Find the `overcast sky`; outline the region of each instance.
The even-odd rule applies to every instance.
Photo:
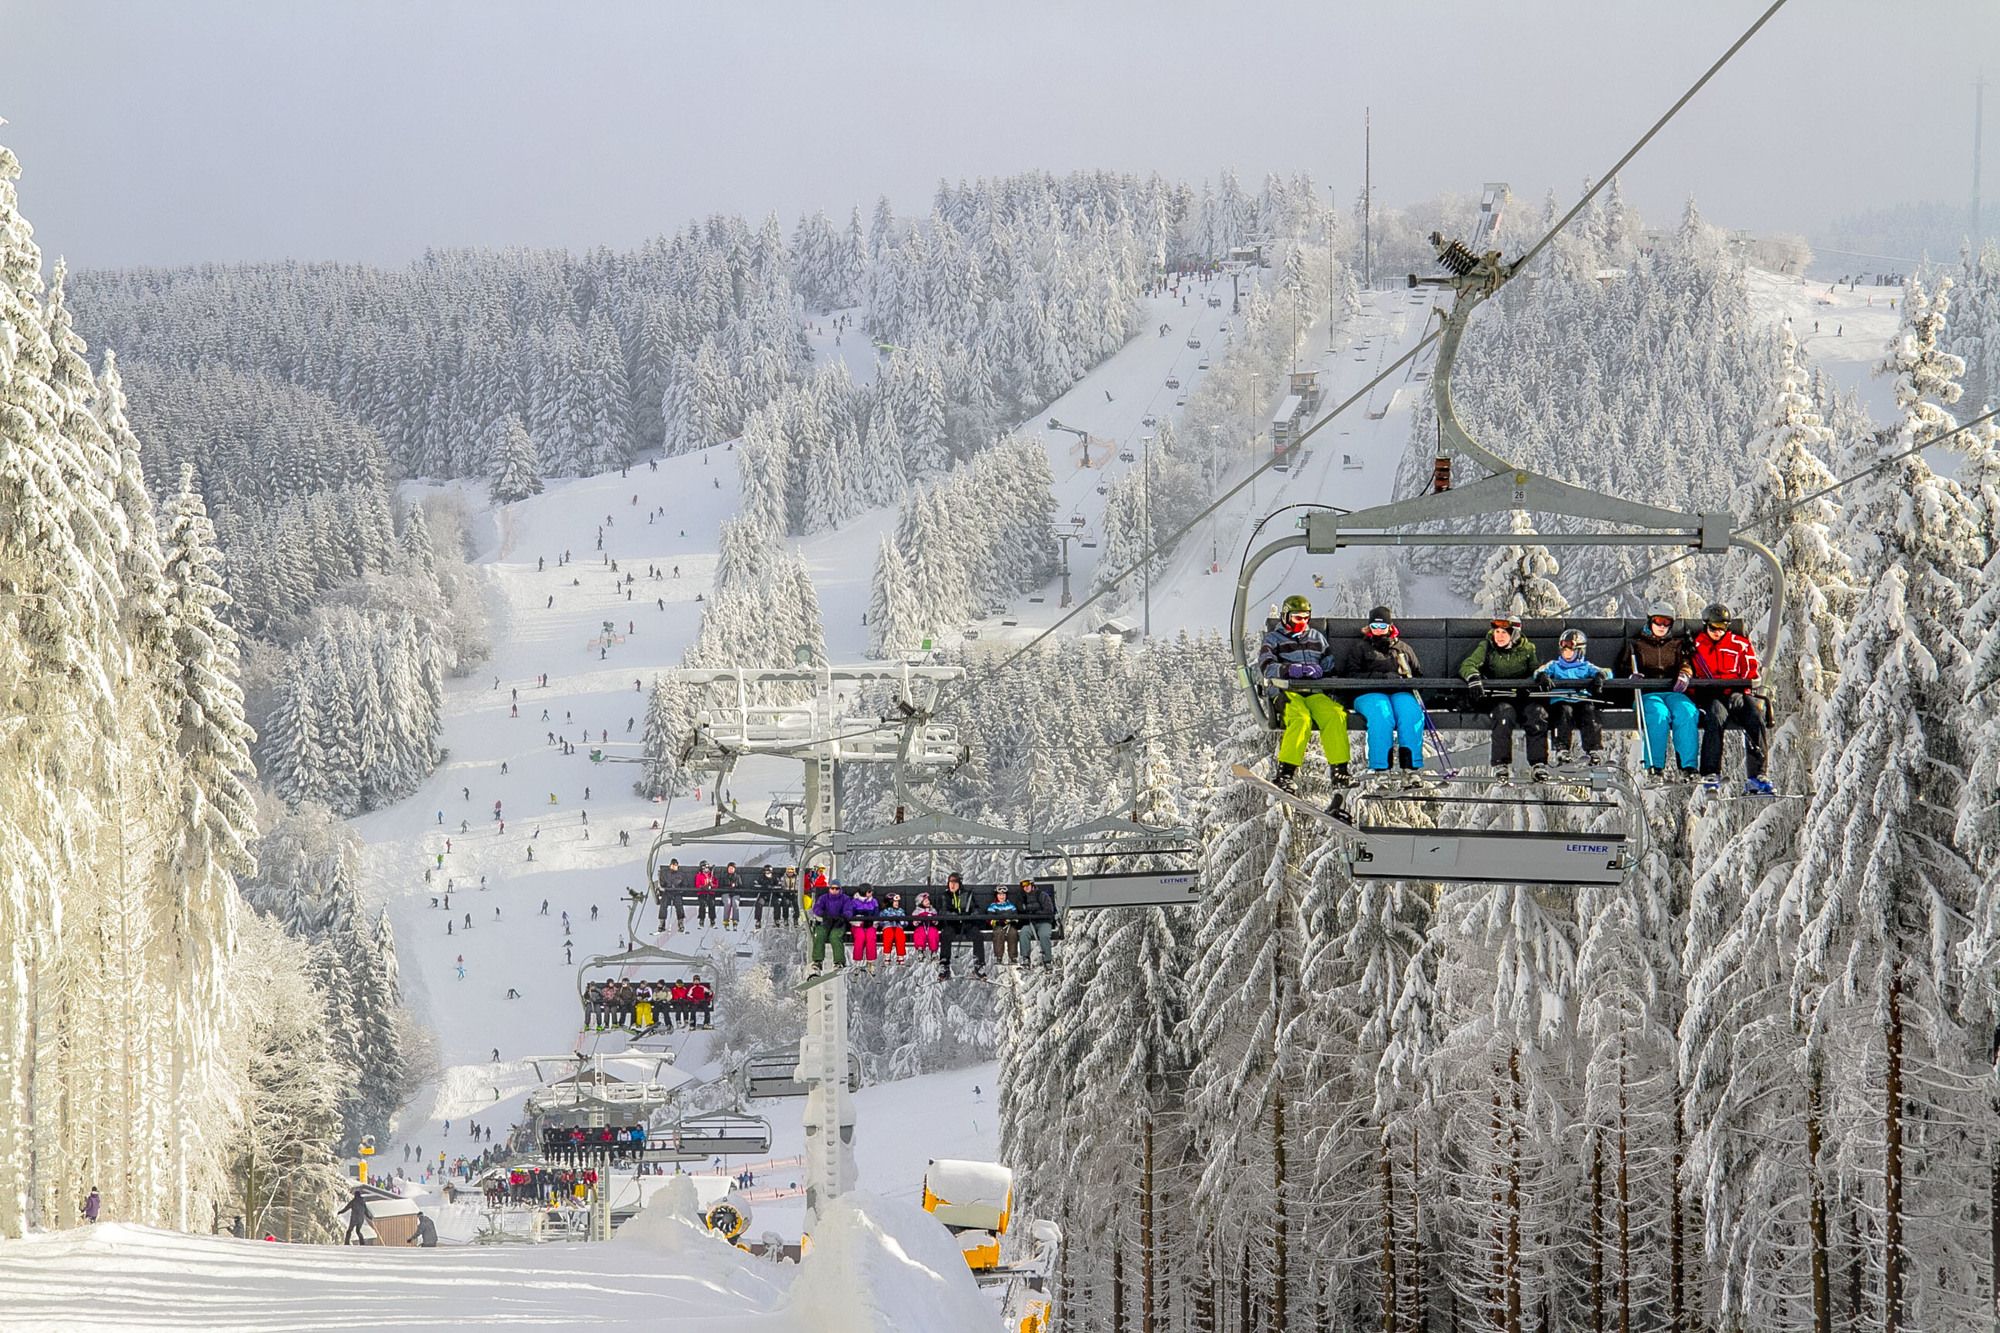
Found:
[[[1552,184],[1569,196],[1610,163],[1763,8],[1766,0],[1278,0],[781,2],[622,0],[0,0],[0,138],[23,160],[22,204],[46,252],[79,267],[284,258],[403,262],[429,245],[628,245],[708,212],[836,214],[886,193],[901,210],[924,206],[936,181],[1040,168],[1154,171],[1198,181],[1230,165],[1249,183],[1269,170],[1308,171],[1349,203],[1362,180],[1362,107],[1373,107],[1376,198],[1389,203],[1504,178],[1533,200]],[[1652,219],[1670,219],[1690,191],[1715,223],[1800,231],[1864,207],[1969,194],[1973,81],[1984,57],[2000,79],[2000,0],[1793,0],[1624,175],[1627,197]],[[2000,87],[1992,88],[1988,119],[2000,139]]]

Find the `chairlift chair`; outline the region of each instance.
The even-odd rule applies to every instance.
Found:
[[[770,1122],[765,1118],[734,1113],[718,1112],[681,1119],[674,1127],[675,1146],[684,1154],[699,1154],[708,1156],[759,1155],[769,1153],[772,1139]]]
[[[1464,456],[1490,469],[1482,479],[1356,511],[1315,510],[1304,517],[1302,533],[1275,539],[1247,556],[1239,576],[1234,607],[1234,651],[1255,712],[1275,730],[1281,713],[1253,666],[1247,617],[1251,583],[1262,566],[1279,554],[1303,548],[1309,555],[1331,554],[1352,546],[1496,546],[1520,541],[1515,531],[1439,531],[1437,524],[1523,510],[1582,520],[1577,529],[1536,533],[1538,544],[1670,547],[1710,556],[1745,549],[1765,563],[1773,589],[1766,636],[1767,651],[1775,651],[1785,598],[1785,572],[1771,549],[1732,528],[1728,511],[1690,514],[1615,497],[1549,478],[1509,462],[1472,439],[1455,412],[1449,377],[1471,311],[1513,277],[1517,266],[1432,234],[1444,275],[1410,279],[1411,284],[1453,289],[1430,382],[1443,452]],[[1351,828],[1338,832],[1357,878],[1560,885],[1616,881],[1634,866],[1645,820],[1636,793],[1605,770],[1585,784],[1559,783],[1540,805],[1555,823],[1577,813],[1613,827],[1536,830],[1464,827],[1442,819],[1435,827],[1401,819],[1377,787],[1364,783]],[[1448,675],[1488,630],[1487,620],[1400,620],[1399,631],[1434,677],[1400,683],[1422,693],[1431,725],[1441,731],[1489,729],[1488,704],[1466,698],[1463,681]],[[1552,644],[1562,627],[1585,629],[1593,661],[1616,650],[1631,626],[1623,620],[1563,619],[1525,623],[1525,636]],[[1457,813],[1489,812],[1516,801],[1516,795],[1469,782],[1452,785],[1453,795],[1415,799]],[[1347,694],[1383,689],[1383,681],[1325,679],[1288,682],[1288,687]],[[1607,731],[1636,727],[1636,692],[1630,708],[1600,710]],[[1359,622],[1317,621],[1333,644],[1358,634]],[[1479,240],[1491,235],[1499,208],[1489,192]],[[1616,682],[1612,693],[1635,689],[1635,682]]]

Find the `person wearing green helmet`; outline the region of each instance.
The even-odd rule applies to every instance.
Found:
[[[1283,601],[1277,626],[1264,634],[1258,657],[1259,673],[1282,700],[1283,733],[1278,750],[1275,784],[1286,791],[1295,791],[1296,774],[1305,754],[1310,732],[1316,727],[1320,732],[1322,750],[1329,764],[1336,787],[1344,786],[1350,756],[1346,708],[1325,693],[1296,690],[1289,682],[1319,679],[1327,674],[1326,663],[1329,646],[1323,634],[1311,625],[1311,602],[1303,595],[1293,594]]]

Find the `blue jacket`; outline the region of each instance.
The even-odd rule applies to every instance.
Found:
[[[850,920],[854,914],[854,901],[846,892],[835,886],[829,886],[814,897],[812,915],[829,924],[839,924]]]
[[[1552,684],[1559,685],[1569,682],[1581,683],[1596,679],[1608,678],[1611,674],[1610,670],[1595,665],[1580,656],[1573,662],[1565,661],[1559,655],[1539,668],[1538,674],[1547,676]],[[1552,697],[1559,701],[1572,702],[1588,701],[1592,697],[1583,690],[1558,690]]]
[[[861,893],[848,898],[851,917],[858,922],[870,922],[876,917],[879,906],[878,901],[872,893]]]
[[[1329,644],[1322,632],[1309,626],[1296,636],[1281,627],[1267,631],[1260,646],[1258,664],[1260,675],[1267,679],[1282,679],[1286,677],[1285,667],[1294,664],[1309,664],[1325,671]]]

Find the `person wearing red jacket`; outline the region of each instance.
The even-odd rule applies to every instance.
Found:
[[[688,995],[690,1014],[690,1027],[694,1026],[694,1017],[700,1017],[700,1027],[707,1028],[712,1026],[712,1016],[713,994],[709,986],[696,975],[689,984]]]
[[[1707,789],[1719,789],[1724,729],[1733,717],[1744,732],[1746,756],[1745,795],[1773,795],[1772,785],[1763,778],[1765,757],[1763,717],[1749,685],[1703,686],[1704,680],[1754,682],[1760,674],[1756,650],[1746,637],[1729,629],[1730,609],[1722,603],[1711,603],[1702,613],[1703,628],[1694,635],[1689,659],[1682,672],[1680,687],[1694,692],[1700,708],[1700,741],[1699,773]]]

